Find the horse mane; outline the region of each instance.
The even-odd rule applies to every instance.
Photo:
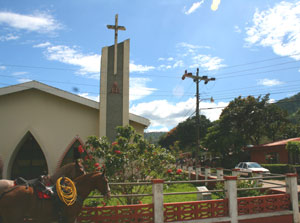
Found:
[[[74,166],[76,165],[75,162],[71,162],[73,163],[69,163],[63,166],[56,170],[56,172],[51,176],[50,177],[50,181],[52,182],[56,182],[56,181],[59,177],[65,175],[69,175],[66,173],[68,173],[73,170]]]
[[[81,182],[81,181],[86,179],[90,179],[94,178],[94,177],[99,175],[103,175],[102,173],[95,171],[94,172],[88,173],[80,176],[74,179],[74,182],[77,183]]]

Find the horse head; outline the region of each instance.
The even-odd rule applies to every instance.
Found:
[[[109,198],[110,196],[110,189],[108,181],[105,175],[105,168],[102,174],[99,173],[99,178],[101,179],[97,180],[97,190],[99,190],[104,197],[105,198]]]
[[[74,171],[73,175],[74,174],[72,179],[74,179],[79,176],[86,174],[86,173],[83,166],[81,162],[77,159],[75,162],[75,167]]]

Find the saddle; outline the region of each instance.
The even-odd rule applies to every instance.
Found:
[[[54,195],[54,186],[46,186],[43,182],[43,176],[38,177],[40,178],[30,179],[32,180],[27,180],[21,177],[19,177],[14,181],[15,185],[26,185],[26,187],[28,187],[30,186],[34,188],[39,199],[49,199],[53,197]]]

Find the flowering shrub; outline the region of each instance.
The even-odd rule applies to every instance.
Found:
[[[169,179],[171,175],[167,173],[168,169],[175,165],[175,157],[167,149],[156,146],[143,139],[141,135],[137,134],[132,126],[117,127],[117,135],[114,142],[110,143],[106,137],[103,137],[99,139],[95,136],[89,137],[86,143],[85,149],[88,155],[87,157],[83,159],[83,162],[88,171],[93,171],[100,167],[101,171],[105,166],[106,174],[111,182],[125,182],[148,181],[154,178]],[[148,188],[144,186],[130,186],[126,187],[122,186],[119,187],[115,186],[112,191],[126,194],[135,193],[145,193]],[[127,204],[138,203],[141,198],[139,197],[127,197]],[[99,163],[103,163],[105,165],[100,165]],[[180,176],[184,174],[179,173]],[[178,176],[173,179],[177,179],[179,175]]]
[[[188,180],[188,176],[187,173],[183,172],[183,170],[182,169],[170,168],[166,171],[166,174],[164,178],[165,180],[170,181],[179,181]]]

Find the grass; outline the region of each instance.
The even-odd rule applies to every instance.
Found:
[[[185,183],[187,184],[176,184],[164,185],[164,193],[185,192],[193,192],[197,191],[197,190],[196,186],[190,183]],[[164,203],[183,202],[193,201],[197,201],[197,194],[188,194],[180,195],[182,194],[178,195],[164,195]],[[93,206],[97,203],[101,206],[103,206],[105,202],[105,205],[112,206],[118,205],[122,205],[125,199],[123,198],[122,197],[120,202],[117,198],[111,198],[109,201],[105,201],[101,198],[102,199],[88,199],[83,203],[88,206]],[[136,200],[138,200],[143,204],[148,204],[152,203],[152,196],[144,196],[146,197],[141,197]],[[217,199],[217,197],[213,195],[212,194],[212,199]],[[95,196],[99,194],[94,193],[96,194],[92,194],[89,196]],[[151,189],[150,189],[148,193],[151,193]]]

